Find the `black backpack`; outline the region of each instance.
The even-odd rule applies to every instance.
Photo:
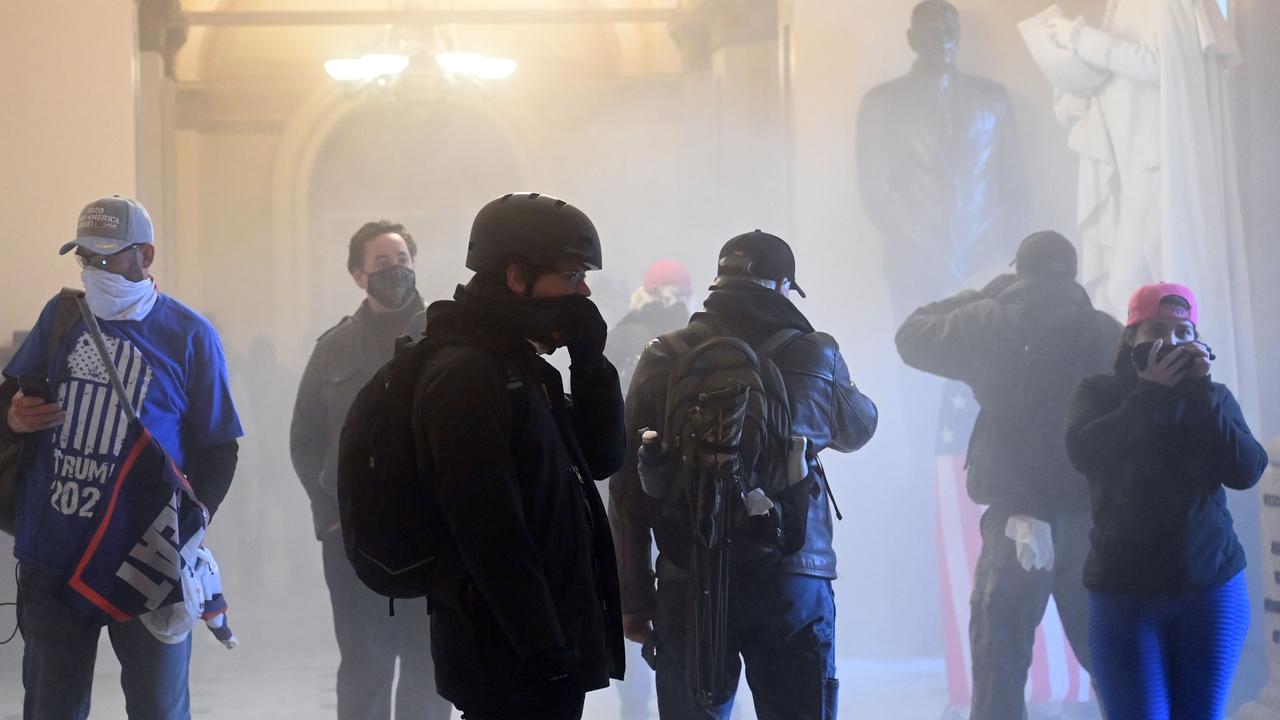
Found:
[[[0,439],[0,532],[11,535],[15,534],[17,518],[25,473],[34,459],[34,454],[40,433],[20,435],[10,433],[6,439]],[[58,352],[65,345],[71,328],[81,318],[76,300],[84,291],[65,287],[59,294],[54,317],[45,346],[45,361],[42,371],[53,370],[53,383],[56,387],[58,371],[51,367]],[[17,391],[17,379],[5,380],[0,390],[0,407],[6,408]],[[0,422],[6,421],[0,416]]]
[[[787,471],[791,447],[791,417],[787,389],[772,356],[802,333],[794,329],[783,329],[755,347],[708,324],[700,340],[691,346],[679,332],[661,336],[677,357],[668,382],[662,440],[674,476],[673,493],[666,501],[666,516],[690,527],[694,543],[708,549],[731,535],[735,546],[745,551],[788,554],[802,548],[806,532],[811,473],[798,478]]]
[[[423,364],[437,344],[426,338],[415,341],[400,337],[394,355],[357,394],[347,414],[340,436],[337,479],[337,495],[345,550],[358,578],[373,591],[391,598],[412,598],[428,596],[431,567],[448,534],[429,477],[419,469],[412,417],[417,381]]]

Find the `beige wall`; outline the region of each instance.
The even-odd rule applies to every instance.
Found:
[[[0,304],[0,346],[8,345],[11,332],[29,328],[45,301],[63,285],[78,285],[78,272],[73,260],[55,256],[59,245],[74,237],[77,212],[89,201],[108,194],[132,195],[135,191],[135,37],[133,0],[43,0],[11,4],[0,27],[0,54],[6,65],[0,84],[4,105],[0,115],[0,166],[5,177],[0,199],[0,217],[5,217],[2,244],[6,265],[3,300]]]

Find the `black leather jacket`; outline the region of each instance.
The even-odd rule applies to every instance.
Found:
[[[874,403],[855,388],[837,343],[829,334],[817,332],[787,298],[746,280],[731,280],[718,286],[705,302],[705,311],[694,315],[689,327],[676,332],[698,334],[702,329],[693,326],[709,321],[728,329],[736,337],[757,345],[781,329],[791,327],[803,333],[773,356],[787,389],[792,417],[792,434],[809,438],[813,456],[828,448],[847,453],[862,447],[875,433],[878,415]],[[676,579],[684,575],[681,558],[688,556],[688,546],[681,534],[667,531],[657,519],[660,504],[644,495],[636,468],[640,429],[649,428],[661,431],[669,376],[673,369],[674,351],[663,341],[652,343],[641,356],[627,398],[628,449],[623,470],[610,481],[615,546],[618,550],[624,614],[644,614],[657,606],[651,557],[651,537],[656,537],[659,551],[658,576]],[[819,482],[809,504],[808,527],[804,545],[798,552],[780,558],[771,571],[835,578],[836,559],[832,544],[833,528],[826,491]]]

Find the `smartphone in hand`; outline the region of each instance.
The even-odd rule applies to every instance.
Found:
[[[41,398],[47,403],[52,403],[56,401],[56,396],[47,378],[43,376],[35,375],[23,375],[19,377],[19,387],[24,396]]]

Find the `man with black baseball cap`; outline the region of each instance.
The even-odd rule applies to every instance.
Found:
[[[66,323],[65,300],[56,297],[47,304],[33,329],[4,370],[0,407],[5,410],[0,436],[24,435],[31,459],[21,478],[22,492],[16,515],[15,555],[19,562],[19,624],[23,637],[24,717],[61,720],[87,718],[102,619],[84,616],[68,602],[68,577],[83,551],[98,517],[116,504],[106,484],[125,458],[126,412],[117,404],[84,320]],[[73,252],[80,266],[87,304],[95,317],[143,425],[186,475],[195,494],[212,515],[228,492],[236,465],[241,428],[232,402],[223,351],[216,331],[208,321],[173,298],[158,292],[150,273],[155,251],[152,223],[144,207],[134,199],[111,196],[89,203],[79,215],[76,238],[61,247],[60,254]],[[173,645],[155,638],[140,620],[104,623],[121,667],[121,683],[130,717],[183,720],[190,717],[188,681],[191,636]],[[47,397],[26,396],[19,388],[19,379],[37,385],[46,383]],[[98,538],[106,548],[123,540],[108,533]]]
[[[827,448],[850,453],[868,442],[877,428],[877,407],[855,387],[835,339],[816,330],[789,298],[791,291],[804,295],[796,283],[795,257],[788,244],[775,235],[757,230],[734,237],[720,250],[716,278],[703,308],[685,327],[651,342],[637,364],[626,402],[628,449],[623,470],[611,480],[610,493],[617,512],[613,525],[618,556],[626,637],[640,644],[658,638],[655,668],[661,718],[728,718],[743,661],[760,717],[835,718],[837,706],[832,581],[836,576],[830,489],[816,456]],[[669,389],[692,376],[701,376],[709,386],[733,386],[712,354],[746,346],[764,367],[773,366],[781,383],[764,402],[785,402],[786,407],[770,405],[771,428],[781,423],[788,449],[765,443],[743,475],[776,475],[777,465],[786,465],[787,489],[780,493],[755,489],[751,507],[734,492],[726,502],[774,528],[757,536],[735,525],[728,562],[727,641],[712,668],[703,659],[715,653],[700,643],[692,602],[701,582],[689,525],[702,519],[672,512],[687,496],[656,490],[688,477],[689,454],[668,443],[685,406]],[[662,461],[639,460],[645,429],[662,438]],[[690,667],[720,675],[727,682],[713,690],[691,681]],[[655,575],[650,550],[655,539],[659,550]]]
[[[901,358],[913,368],[968,384],[980,406],[969,447],[967,489],[974,502],[989,506],[981,521],[982,547],[976,568],[971,605],[970,635],[973,679],[972,720],[1026,718],[1024,693],[1036,631],[1051,594],[1054,598],[1069,642],[1082,666],[1091,669],[1087,640],[1087,596],[1082,582],[1084,561],[1089,548],[1090,498],[1085,480],[1068,462],[1063,437],[1070,398],[1081,379],[1109,368],[1120,344],[1121,324],[1093,307],[1083,287],[1076,280],[1077,254],[1070,241],[1054,231],[1041,231],[1024,238],[1012,263],[1017,273],[1000,275],[981,290],[968,290],[917,309],[904,322],[895,336]]]
[[[794,254],[789,245],[779,237],[758,229],[732,237],[722,248],[719,255],[720,276],[742,276],[773,281],[782,285],[774,288],[786,295],[783,287],[789,288],[804,298],[808,296],[795,280],[796,266]]]

